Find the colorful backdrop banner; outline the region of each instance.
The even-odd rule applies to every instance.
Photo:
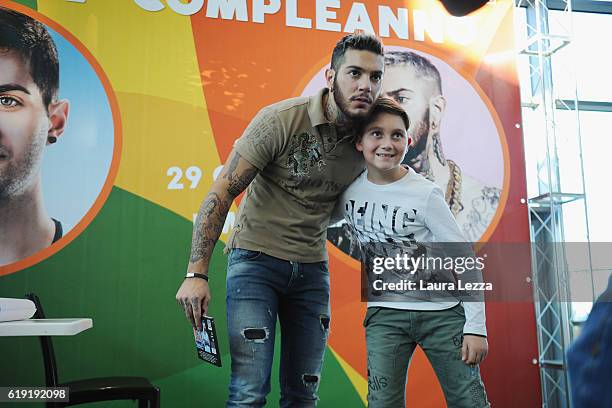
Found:
[[[344,34],[362,30],[380,35],[390,56],[418,58],[432,64],[441,78],[443,102],[440,129],[428,128],[428,108],[403,90],[419,95],[418,75],[403,64],[387,66],[382,89],[405,107],[414,123],[415,148],[424,148],[430,161],[441,164],[441,173],[424,174],[441,186],[464,234],[482,252],[497,244],[529,242],[520,106],[513,40],[513,1],[494,1],[466,17],[451,17],[438,2],[421,0],[308,1],[290,0],[127,0],[119,2],[53,0],[23,1],[0,0],[0,5],[31,16],[47,26],[58,46],[61,76],[59,96],[72,104],[66,131],[56,144],[45,147],[42,180],[46,210],[65,227],[62,239],[26,257],[0,265],[0,297],[17,297],[34,290],[41,298],[50,317],[92,317],[95,327],[74,337],[54,338],[61,380],[108,375],[143,375],[161,387],[163,406],[224,406],[230,374],[224,298],[226,257],[222,250],[235,221],[237,205],[232,206],[211,263],[212,302],[208,313],[216,318],[223,368],[207,365],[197,359],[191,329],[174,298],[187,264],[194,218],[200,203],[239,136],[260,108],[283,99],[316,93],[325,84],[324,76],[334,45]],[[484,270],[485,281],[493,282],[497,294],[488,294],[487,321],[490,352],[481,369],[489,398],[495,407],[541,406],[535,324],[528,256],[511,266],[493,263]],[[331,331],[320,388],[320,407],[365,407],[368,386],[363,322],[366,306],[360,299],[360,269],[354,242],[341,223],[329,229],[332,316]],[[44,375],[36,338],[0,338],[3,355],[0,385],[43,385]],[[442,390],[424,354],[418,350],[412,361],[407,388],[410,407],[444,407]],[[278,404],[278,361],[275,357],[270,405]]]

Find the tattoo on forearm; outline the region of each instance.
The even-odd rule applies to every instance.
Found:
[[[218,194],[210,192],[202,204],[199,213],[197,217],[192,240],[192,245],[190,261],[195,262],[209,258],[214,248],[216,242],[223,229],[224,222],[231,203],[220,198]]]
[[[234,197],[238,196],[241,192],[245,190],[257,174],[257,169],[248,169],[240,174],[236,174],[236,169],[237,171],[239,161],[241,157],[239,153],[235,152],[229,165],[227,172],[222,176],[229,181],[229,185],[227,190],[229,194]]]
[[[244,171],[241,175],[233,177],[230,181],[227,191],[234,197],[238,196],[241,192],[245,190],[257,174],[257,169],[249,169]]]
[[[238,164],[241,157],[239,153],[236,151],[232,157],[229,167],[226,174],[224,174],[223,178],[232,181],[232,179],[235,175]]]

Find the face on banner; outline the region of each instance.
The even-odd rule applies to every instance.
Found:
[[[68,112],[68,103],[64,101],[56,103],[48,110],[46,104],[43,100],[42,90],[38,88],[30,74],[29,65],[17,51],[6,50],[0,53],[0,88],[3,92],[0,96],[0,132],[3,140],[0,146],[0,200],[7,203],[17,201],[21,196],[30,195],[36,192],[38,176],[42,162],[44,148],[49,138],[53,137],[54,142],[63,132]]]
[[[5,30],[11,30],[11,36],[5,35],[0,44],[0,272],[19,270],[44,259],[76,236],[91,220],[105,199],[111,183],[112,165],[117,156],[113,114],[105,86],[88,58],[93,60],[81,45],[80,50],[66,38],[47,25],[26,14],[0,7],[0,18]]]

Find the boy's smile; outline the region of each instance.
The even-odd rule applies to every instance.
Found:
[[[383,159],[390,159],[396,156],[396,154],[386,153],[376,153],[376,157],[377,156]]]

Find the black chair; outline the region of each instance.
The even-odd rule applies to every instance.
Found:
[[[143,377],[108,377],[88,379],[65,382],[59,382],[54,351],[50,336],[39,336],[42,349],[44,362],[46,383],[46,387],[69,387],[69,402],[50,402],[46,404],[48,408],[62,407],[79,404],[101,401],[130,399],[139,401],[139,408],[160,408],[160,390]],[[37,309],[34,318],[39,319],[44,319],[45,315],[40,301],[37,295],[30,293],[24,296],[35,303]]]

